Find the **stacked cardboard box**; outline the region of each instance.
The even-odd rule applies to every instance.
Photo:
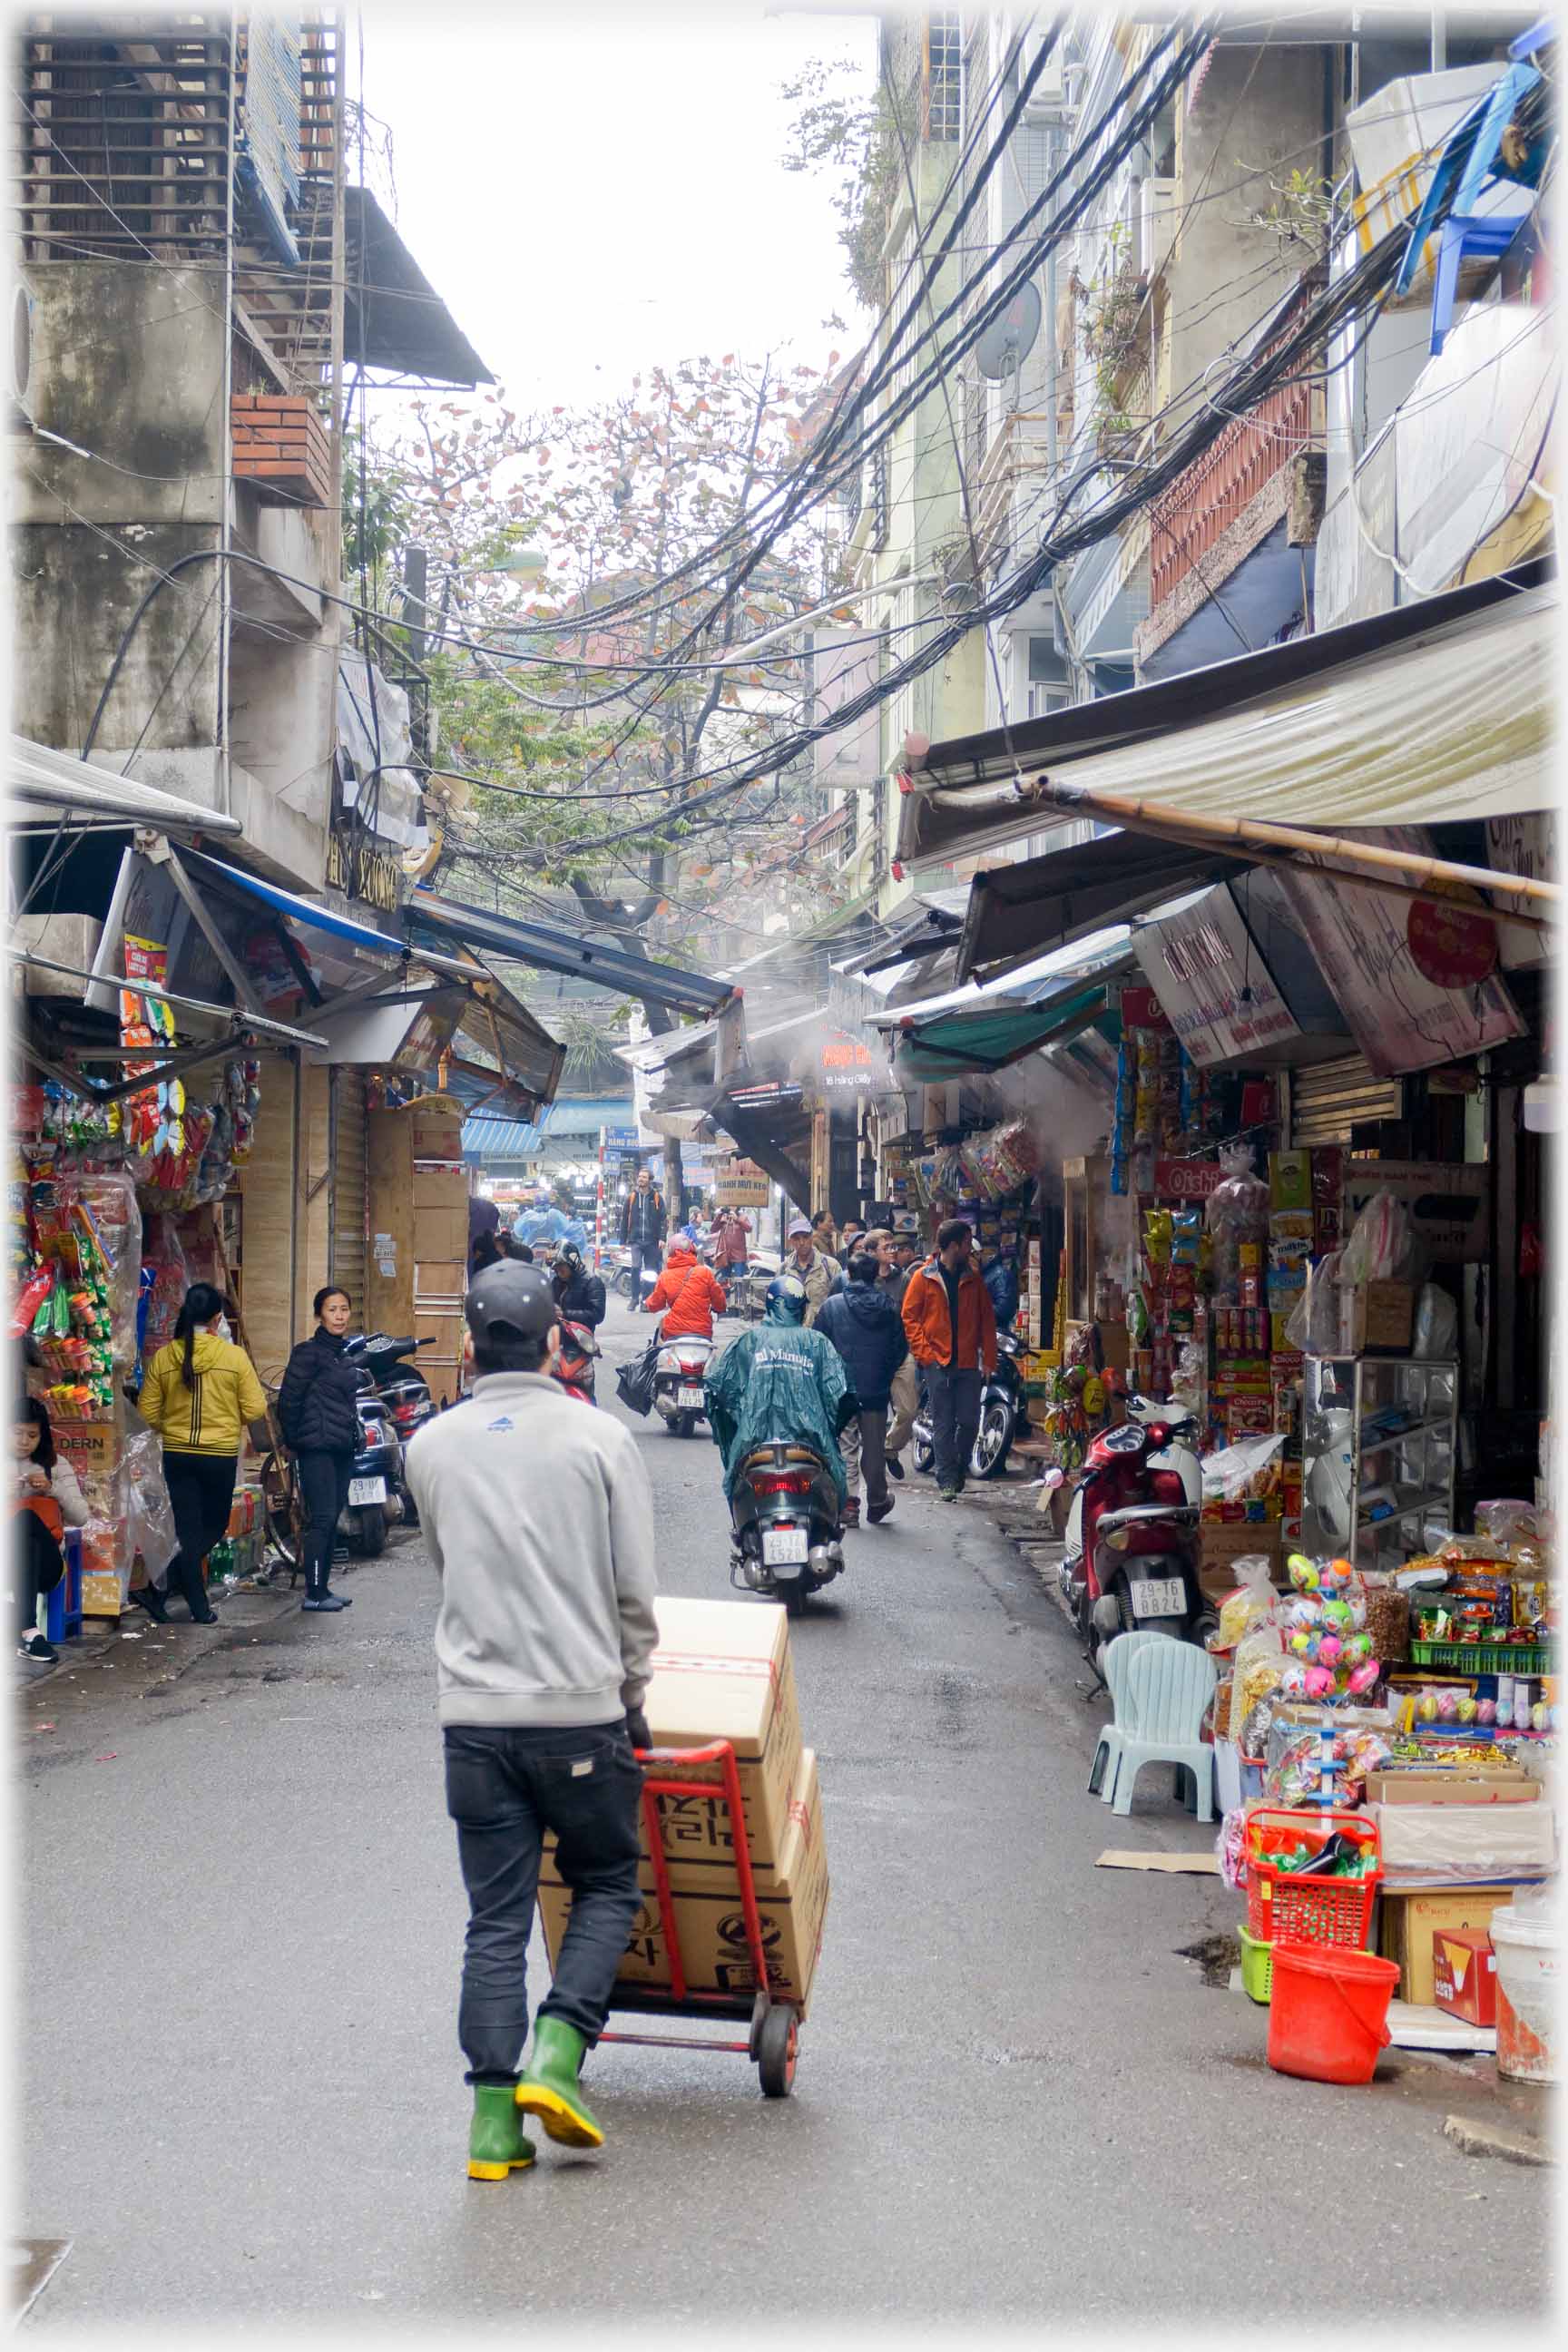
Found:
[[[661,1640],[644,1707],[656,1747],[684,1749],[727,1738],[735,1748],[748,1852],[761,1917],[769,1989],[805,2011],[819,1948],[829,1888],[816,1757],[802,1742],[785,1612],[780,1606],[660,1598],[656,1605]],[[695,1795],[655,1801],[688,1990],[743,1999],[755,1990],[727,1808],[715,1797]],[[670,1958],[661,1925],[645,1817],[640,1882],[644,1898],[621,1964],[619,1982],[647,1994],[669,1990],[672,1983]],[[550,1958],[554,1965],[571,1906],[550,1841],[541,1878],[540,1906]],[[658,1768],[654,1778],[714,1781],[719,1767]]]

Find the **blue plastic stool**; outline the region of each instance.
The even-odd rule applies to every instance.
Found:
[[[67,1528],[62,1535],[61,1549],[65,1562],[65,1574],[47,1597],[46,1637],[53,1643],[81,1635],[83,1621],[81,1600],[82,1559],[80,1532],[75,1528]]]

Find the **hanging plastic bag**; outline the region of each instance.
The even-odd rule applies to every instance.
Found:
[[[1283,1485],[1277,1462],[1287,1442],[1284,1433],[1274,1433],[1238,1442],[1208,1455],[1202,1463],[1203,1495],[1205,1501],[1231,1502],[1266,1499]]]
[[[166,1580],[166,1570],[178,1547],[174,1513],[163,1472],[162,1445],[155,1433],[133,1408],[126,1406],[126,1435],[114,1478],[116,1514],[125,1519],[127,1553],[140,1552],[152,1582],[162,1589]]]
[[[1332,1252],[1309,1270],[1307,1285],[1287,1323],[1285,1336],[1289,1346],[1307,1356],[1324,1357],[1338,1353],[1340,1320],[1339,1293],[1342,1280],[1343,1252]]]
[[[1236,1561],[1237,1588],[1221,1602],[1218,1629],[1208,1646],[1222,1653],[1234,1650],[1258,1627],[1272,1622],[1276,1597],[1271,1581],[1272,1565],[1267,1555],[1247,1555]]]
[[[1413,1352],[1416,1359],[1452,1359],[1458,1355],[1458,1313],[1453,1300],[1434,1283],[1423,1284],[1415,1315]]]
[[[1373,1280],[1412,1280],[1417,1269],[1418,1249],[1406,1209],[1393,1194],[1385,1191],[1374,1193],[1363,1210],[1342,1253],[1341,1281],[1357,1286]]]
[[[1211,1244],[1211,1292],[1215,1303],[1226,1306],[1243,1305],[1241,1277],[1244,1247],[1263,1253],[1269,1233],[1269,1191],[1267,1183],[1253,1174],[1251,1148],[1233,1143],[1220,1152],[1225,1176],[1208,1198],[1204,1219]]]

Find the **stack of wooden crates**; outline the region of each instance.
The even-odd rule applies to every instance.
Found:
[[[369,1244],[366,1271],[366,1328],[432,1342],[421,1349],[416,1361],[437,1405],[458,1398],[462,1358],[463,1310],[468,1227],[468,1197],[460,1144],[464,1107],[453,1097],[434,1094],[399,1108],[367,1114]]]

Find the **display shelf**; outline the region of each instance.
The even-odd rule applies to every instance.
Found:
[[[1451,1524],[1458,1442],[1459,1369],[1455,1359],[1309,1357],[1305,1363],[1303,1544],[1309,1551],[1346,1553],[1362,1570],[1392,1568],[1426,1549],[1420,1523],[1427,1513],[1443,1513]],[[1412,1414],[1408,1424],[1393,1431],[1378,1426],[1381,1418],[1395,1409]],[[1409,1474],[1397,1479],[1385,1475],[1394,1465]],[[1384,1507],[1384,1497],[1392,1493],[1394,1508]]]
[[[1547,1645],[1411,1641],[1408,1662],[1417,1667],[1489,1675],[1511,1675],[1528,1678],[1544,1675],[1551,1671],[1551,1652]]]

